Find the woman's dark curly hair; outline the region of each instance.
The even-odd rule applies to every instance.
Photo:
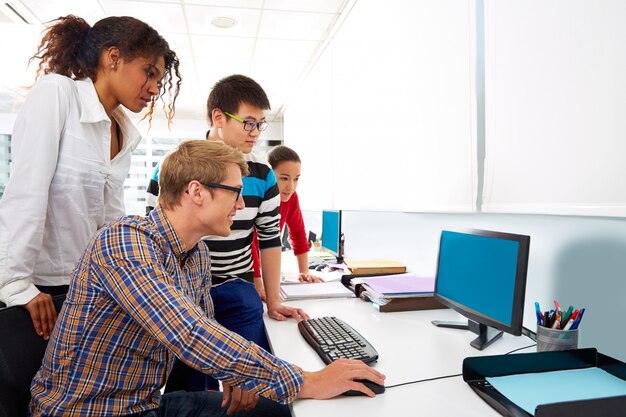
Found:
[[[155,102],[160,98],[167,118],[170,123],[175,113],[175,101],[178,96],[182,79],[179,72],[179,61],[175,52],[171,50],[168,43],[157,31],[147,24],[135,18],[126,16],[118,17],[109,17],[99,20],[92,28],[84,19],[69,14],[52,21],[52,25],[46,30],[36,53],[29,61],[40,59],[36,75],[37,80],[42,74],[56,73],[75,79],[83,79],[87,77],[95,81],[101,53],[111,47],[117,47],[125,61],[131,61],[138,57],[164,57],[165,65],[165,72],[159,97],[153,98],[146,116],[151,121]],[[167,104],[162,98],[166,92],[170,99]]]

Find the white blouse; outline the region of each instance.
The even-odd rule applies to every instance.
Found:
[[[96,231],[107,223],[124,214],[123,183],[129,171],[131,154],[141,139],[139,133],[120,106],[112,113],[122,132],[123,146],[114,159],[110,161],[110,121],[90,79],[76,81],[62,75],[50,74],[41,78],[30,92],[16,119],[11,143],[12,173],[0,203],[0,299],[8,305],[23,305],[40,293],[34,285],[68,285],[70,274]]]

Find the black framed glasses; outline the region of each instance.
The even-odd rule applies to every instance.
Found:
[[[259,131],[259,132],[263,131],[267,128],[269,123],[264,121],[260,122],[259,122],[244,120],[238,117],[227,112],[223,112],[227,115],[235,120],[239,121],[239,122],[243,123],[245,132],[246,131],[252,132],[256,127]]]
[[[238,201],[243,189],[242,187],[234,187],[226,185],[215,183],[210,183],[199,182],[203,185],[210,188],[217,188],[227,190],[236,193],[236,201]]]

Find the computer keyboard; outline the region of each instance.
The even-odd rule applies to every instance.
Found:
[[[300,321],[298,324],[298,329],[304,338],[314,349],[325,363],[329,364],[335,360],[341,358],[356,359],[368,363],[378,360],[378,353],[369,342],[349,325],[343,321],[335,317],[321,317]]]
[[[315,268],[326,263],[324,259],[318,256],[309,256],[308,259],[308,265],[309,269]]]

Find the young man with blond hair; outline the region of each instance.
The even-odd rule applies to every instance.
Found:
[[[355,379],[368,379],[382,385],[384,376],[361,362],[348,360],[336,361],[319,372],[308,372],[273,356],[255,344],[226,329],[214,320],[211,296],[210,254],[206,245],[197,243],[206,235],[228,236],[235,212],[244,208],[241,177],[247,173],[247,165],[239,152],[218,141],[186,141],[165,159],[160,172],[161,191],[160,204],[146,216],[125,216],[101,229],[92,240],[73,273],[68,295],[53,332],[41,367],[33,380],[30,410],[33,416],[89,415],[94,417],[114,415],[159,417],[220,414],[228,406],[228,412],[247,411],[244,415],[280,415],[286,410],[275,403],[288,403],[298,398],[329,398],[352,388],[373,396],[373,392]],[[220,379],[224,384],[224,392],[176,392],[160,395],[176,358],[195,369]]]

